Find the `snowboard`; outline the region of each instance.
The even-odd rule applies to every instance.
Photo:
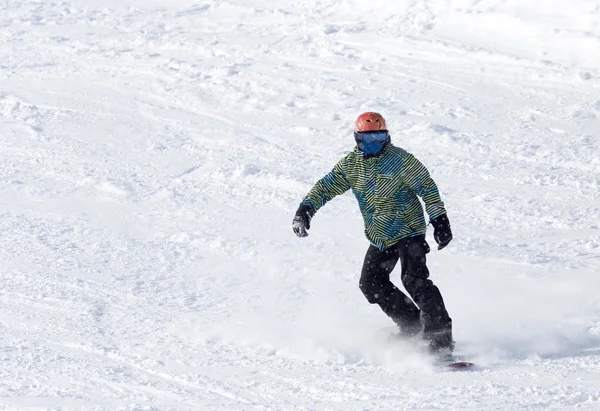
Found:
[[[469,361],[463,359],[452,356],[451,357],[445,358],[441,360],[439,359],[434,360],[434,365],[441,368],[447,369],[453,371],[458,371],[475,370],[475,364]]]
[[[455,361],[457,362],[452,362],[446,365],[449,368],[454,371],[458,371],[472,369],[475,367],[475,364],[471,362],[465,361]]]
[[[462,356],[450,355],[442,357],[436,357],[425,351],[425,347],[422,347],[424,355],[431,357],[433,360],[433,365],[438,368],[453,371],[461,371],[474,370],[477,368],[475,363],[468,361]],[[413,343],[419,347],[424,341],[415,338],[409,339],[404,338],[398,334],[398,329],[395,327],[387,327],[381,331],[387,335],[388,342],[400,341]]]

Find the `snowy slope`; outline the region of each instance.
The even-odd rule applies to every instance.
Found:
[[[390,2],[382,0],[201,0],[4,0],[0,4],[0,403],[5,409],[166,410],[600,410],[600,4],[591,0],[423,0]],[[350,193],[336,199],[318,213],[306,240],[293,236],[290,222],[301,197],[353,146],[352,123],[366,109],[384,113],[394,142],[412,152],[428,166],[445,200],[456,238],[448,249],[428,255],[432,277],[441,289],[454,322],[457,351],[468,354],[483,367],[471,373],[439,373],[410,347],[386,344],[379,331],[391,323],[375,306],[369,305],[358,289],[359,272],[367,245],[358,208]]]

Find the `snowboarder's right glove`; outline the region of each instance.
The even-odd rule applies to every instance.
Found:
[[[453,238],[450,226],[449,220],[446,214],[443,214],[431,220],[431,223],[434,227],[434,238],[438,245],[438,250],[440,250],[447,246],[452,239]]]
[[[304,237],[308,236],[307,230],[311,229],[310,228],[310,223],[311,219],[315,213],[315,210],[309,205],[300,205],[297,211],[293,220],[293,229],[295,234],[299,237]]]

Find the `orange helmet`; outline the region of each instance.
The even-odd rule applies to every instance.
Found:
[[[357,132],[372,131],[387,130],[386,122],[382,115],[378,113],[374,112],[365,112],[358,117],[355,123],[355,127],[354,131]]]

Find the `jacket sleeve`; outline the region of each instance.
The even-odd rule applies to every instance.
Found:
[[[343,169],[345,158],[338,162],[330,172],[316,183],[303,200],[301,204],[304,205],[310,205],[316,211],[334,197],[342,194],[351,188]]]
[[[439,191],[437,186],[431,177],[426,167],[410,153],[409,153],[405,160],[404,166],[402,170],[402,178],[409,188],[415,192],[418,196],[422,198],[425,204],[426,211],[430,220],[434,219],[439,216],[447,213],[440,196]]]

